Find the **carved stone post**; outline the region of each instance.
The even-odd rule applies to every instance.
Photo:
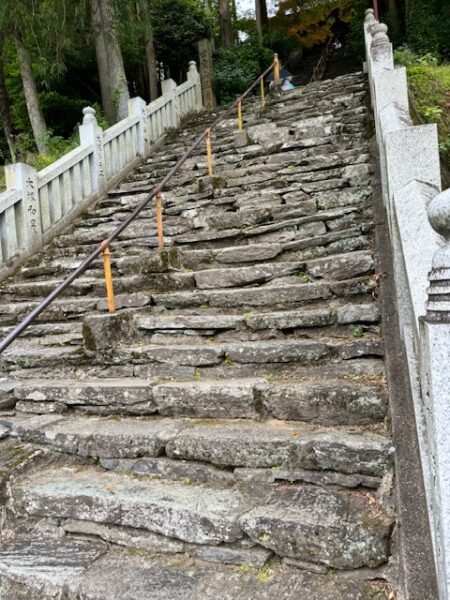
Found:
[[[83,146],[87,145],[92,146],[94,159],[91,168],[91,183],[93,192],[101,194],[107,190],[107,183],[106,170],[103,135],[103,131],[97,122],[95,109],[91,107],[87,107],[83,109],[83,123],[79,128],[80,144]]]
[[[394,70],[393,48],[391,43],[387,34],[388,29],[387,25],[381,23],[377,23],[371,27],[373,37],[370,50],[372,61],[372,74],[385,70]]]
[[[376,20],[374,16],[374,9],[367,9],[365,12],[364,28],[364,32],[366,55],[366,59],[365,70],[370,73],[370,56],[369,56],[372,39],[372,35],[371,30],[372,26],[376,24]]]
[[[432,508],[436,550],[437,555],[436,559],[440,589],[447,590],[450,573],[450,190],[446,190],[431,201],[428,210],[431,226],[441,237],[442,247],[435,253],[429,279],[427,314],[421,320],[421,350],[422,384],[424,400],[431,415],[431,430],[429,434],[433,479],[435,487],[433,500],[435,504]]]
[[[203,39],[198,44],[200,63],[200,73],[203,97],[203,104],[206,109],[211,109],[215,108],[217,104],[213,88],[213,65],[211,43],[209,39]]]
[[[187,75],[188,81],[195,81],[195,105],[196,110],[200,111],[203,107],[202,86],[200,75],[198,71],[196,61],[189,61],[189,69]]]
[[[170,98],[171,102],[171,123],[164,123],[164,130],[171,127],[176,128],[180,125],[180,115],[179,98],[176,93],[177,89],[176,83],[171,78],[166,80],[162,81],[162,93],[163,97]]]
[[[7,189],[14,189],[18,190],[22,198],[22,214],[23,230],[26,238],[23,240],[24,250],[29,251],[40,247],[42,238],[41,208],[39,200],[38,179],[36,170],[32,167],[24,163],[16,163],[5,166],[5,170]],[[8,237],[8,227],[5,235]]]
[[[146,101],[139,97],[134,97],[128,101],[128,108],[129,116],[138,116],[139,118],[138,140],[139,148],[139,155],[144,157],[148,156],[150,149],[150,137],[148,129],[148,121],[146,113]]]

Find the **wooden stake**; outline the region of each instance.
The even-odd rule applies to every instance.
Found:
[[[156,209],[157,231],[159,251],[163,251],[164,247],[163,223],[162,202],[162,195],[160,191],[156,195]]]
[[[104,268],[106,289],[107,295],[108,307],[109,313],[114,313],[116,309],[115,308],[115,301],[114,296],[112,276],[111,272],[110,251],[108,246],[103,251]]]
[[[261,105],[264,110],[265,107],[265,95],[264,80],[262,77],[260,82],[261,100]]]
[[[281,83],[280,78],[280,65],[279,61],[278,54],[274,54],[274,82],[275,88],[279,88]]]
[[[213,177],[213,169],[212,156],[211,135],[211,131],[212,130],[208,129],[206,135],[206,143],[207,155],[208,173],[209,177]]]
[[[243,127],[242,108],[242,101],[239,101],[238,106],[238,124],[239,132],[241,132],[243,131]]]

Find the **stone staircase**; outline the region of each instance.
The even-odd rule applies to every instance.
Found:
[[[165,191],[165,252],[156,251],[155,210],[147,208],[111,248],[117,313],[107,314],[102,263],[97,261],[0,358],[2,538],[0,549],[0,598],[11,600],[81,599],[86,600],[262,599],[373,600],[396,597],[398,559],[392,537],[396,519],[393,495],[393,460],[374,259],[371,167],[366,130],[366,82],[360,73],[308,86],[271,101],[267,111],[259,115],[255,102],[246,105],[245,118],[250,144],[235,149],[235,119],[224,122],[213,137],[214,177],[208,179],[203,148],[190,158]],[[195,116],[130,177],[0,288],[0,328],[3,336],[121,222],[176,162],[195,135],[213,120],[211,112]]]

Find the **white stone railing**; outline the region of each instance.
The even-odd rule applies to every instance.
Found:
[[[450,599],[450,242],[450,190],[441,193],[441,178],[437,128],[435,124],[414,126],[410,117],[406,68],[394,66],[392,45],[387,35],[387,27],[375,20],[373,10],[367,10],[364,31],[366,46],[366,69],[369,79],[380,161],[383,199],[385,204],[393,254],[395,283],[401,332],[407,356],[410,385],[413,398],[439,587],[439,597],[443,600]]]
[[[104,131],[98,126],[94,108],[87,107],[83,111],[83,123],[79,128],[80,146],[39,172],[25,163],[17,163],[6,167],[7,192],[0,194],[0,277],[7,275],[14,268],[57,234],[89,205],[117,183],[125,175],[150,154],[153,145],[158,142],[167,131],[178,126],[183,117],[202,108],[202,94],[201,83],[196,64],[191,61],[186,82],[178,86],[171,80],[163,81],[162,96],[148,105],[139,97],[130,100],[128,117]]]

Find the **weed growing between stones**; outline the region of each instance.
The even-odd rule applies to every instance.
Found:
[[[357,325],[352,327],[352,334],[354,338],[362,338],[364,335],[364,333],[363,329],[361,325]]]

